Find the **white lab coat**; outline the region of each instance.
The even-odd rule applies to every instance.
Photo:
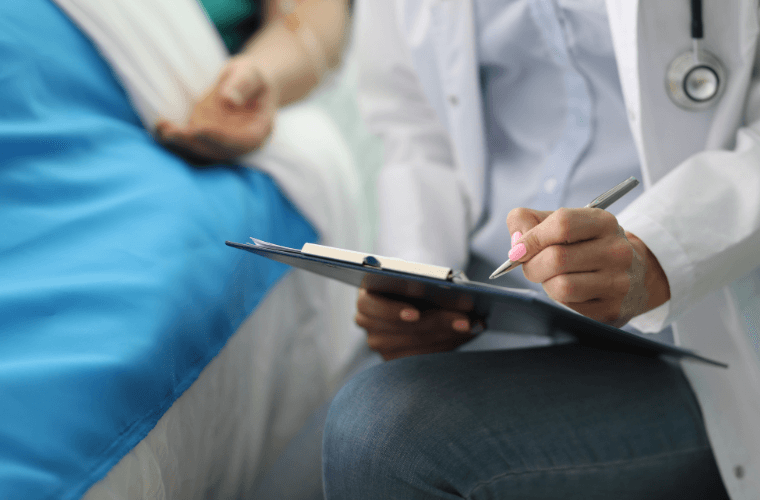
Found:
[[[739,278],[750,276],[760,285],[760,115],[760,75],[754,75],[759,28],[757,0],[724,0],[704,3],[705,38],[703,47],[720,57],[728,75],[727,89],[717,106],[702,112],[683,111],[671,103],[665,91],[665,70],[672,59],[691,47],[689,1],[606,0],[612,36],[630,123],[641,162],[645,192],[619,215],[621,225],[642,239],[655,254],[669,278],[672,299],[665,305],[633,320],[636,327],[653,332],[673,322],[678,343],[730,364],[729,370],[684,361],[683,366],[701,404],[709,436],[727,489],[733,499],[760,499],[760,361],[749,339],[748,327],[760,328],[760,308],[739,311],[734,288]],[[463,268],[468,258],[468,238],[483,210],[487,156],[474,32],[472,0],[366,0],[359,4],[356,37],[361,62],[360,103],[370,128],[384,139],[385,159],[378,181],[381,199],[378,253]]]

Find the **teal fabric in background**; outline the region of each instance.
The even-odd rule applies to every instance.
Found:
[[[90,42],[49,0],[0,1],[0,498],[78,498],[146,435],[177,397],[188,387],[285,271],[285,266],[226,247],[224,240],[244,241],[250,236],[297,248],[318,235],[265,174],[235,166],[195,169],[158,146],[143,128],[122,89]]]
[[[244,43],[249,39],[260,26],[263,18],[263,1],[247,0],[199,0],[213,24],[215,25],[230,53],[235,53],[239,51]]]

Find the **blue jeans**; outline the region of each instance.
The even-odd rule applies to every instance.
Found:
[[[339,392],[329,409],[323,443],[323,474],[326,499],[584,499],[728,499],[705,433],[699,406],[678,364],[659,359],[595,349],[574,343],[541,348],[479,352],[453,352],[411,357],[388,362],[360,373]]]

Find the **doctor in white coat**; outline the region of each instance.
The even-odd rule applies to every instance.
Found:
[[[512,233],[513,260],[522,260],[526,278],[542,284],[549,295],[582,313],[615,324],[627,323],[648,334],[672,327],[676,343],[730,364],[728,370],[685,361],[680,368],[698,402],[699,424],[707,438],[726,492],[733,499],[760,499],[760,211],[760,81],[757,49],[759,30],[757,0],[706,0],[703,10],[704,38],[700,44],[720,61],[720,93],[708,106],[678,106],[665,83],[670,62],[693,47],[689,26],[695,16],[688,0],[508,0],[368,0],[359,3],[358,46],[362,56],[361,101],[369,124],[385,141],[385,163],[379,179],[381,214],[378,253],[463,269],[478,250],[497,265],[507,258]],[[461,498],[452,488],[415,483],[423,476],[435,477],[433,462],[458,456],[460,449],[450,443],[433,459],[418,425],[410,435],[384,427],[385,435],[370,441],[366,434],[368,411],[388,416],[421,412],[404,400],[403,375],[391,379],[396,396],[382,394],[380,406],[371,400],[393,370],[417,378],[422,372],[403,364],[409,357],[364,373],[335,399],[325,433],[325,479],[328,496],[339,498],[350,479],[375,488],[374,475],[415,487],[420,498]],[[493,130],[500,127],[511,151],[527,151],[543,132],[521,138],[536,116],[495,109],[484,82],[490,43],[505,34],[494,21],[521,27],[543,23],[542,46],[532,45],[518,32],[516,50],[563,68],[557,79],[535,77],[535,82],[559,82],[567,125],[538,146],[540,163],[524,174],[495,173],[499,161],[516,170],[532,163],[529,155],[518,158],[499,153]],[[357,322],[368,330],[370,345],[388,358],[453,349],[471,326],[462,312],[448,311],[421,326],[438,336],[394,337],[393,326],[425,323],[418,310],[360,292]],[[629,137],[595,150],[616,106],[614,97],[602,107],[606,92],[593,70],[593,54],[582,61],[583,30],[571,25],[582,10],[605,13],[619,92],[619,110]],[[565,209],[550,215],[559,206],[581,206],[603,190],[595,186],[587,193],[579,186],[605,174],[599,163],[611,162],[617,181],[626,178],[631,166],[613,159],[632,154],[645,189],[615,217]],[[605,309],[579,305],[586,299],[569,297],[586,285],[570,280],[567,261],[589,250],[600,256],[614,254],[617,277],[626,276],[624,289],[611,292]],[[409,452],[427,465],[408,476],[395,477],[390,458],[380,463],[379,443],[402,454]],[[510,211],[509,225],[495,185],[508,201],[533,203],[548,213],[523,209]],[[452,369],[441,377],[459,380],[457,359],[475,353],[442,354]],[[706,468],[694,468],[690,477],[671,480],[697,484],[712,473]],[[664,492],[669,478],[641,476],[636,484],[651,482]],[[569,249],[596,237],[596,247],[586,245],[583,252],[557,251],[559,241]],[[656,390],[657,380],[648,380],[646,388],[626,396],[632,401]],[[438,392],[438,378],[425,381],[425,395]],[[518,89],[524,73],[514,71],[508,83]],[[428,403],[454,417],[455,412],[440,401]],[[575,498],[568,491],[557,485],[557,498]],[[535,473],[517,468],[501,471],[502,475]],[[494,81],[520,65],[510,61]],[[460,423],[481,417],[474,408]],[[527,98],[541,114],[552,113]],[[604,42],[586,40],[586,49]],[[441,422],[427,414],[428,426]],[[597,498],[591,486],[584,498]],[[583,103],[596,100],[596,110]],[[492,18],[482,12],[495,7]],[[642,375],[660,370],[647,368]]]

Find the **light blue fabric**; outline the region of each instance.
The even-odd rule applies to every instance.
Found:
[[[502,263],[510,246],[510,237],[505,222],[507,214],[514,207],[529,207],[541,210],[584,206],[598,195],[630,176],[641,178],[640,166],[627,119],[603,0],[475,0],[475,14],[478,54],[484,95],[487,142],[490,158],[490,168],[486,186],[486,218],[472,240],[471,251],[495,267]],[[504,286],[541,288],[523,278],[522,273],[512,273],[501,279]],[[609,209],[616,214],[643,191],[640,186]]]
[[[314,230],[283,196],[271,179],[259,172],[236,167],[192,168],[157,145],[142,127],[125,94],[91,43],[49,0],[0,1],[0,369],[0,498],[78,498],[144,437],[170,405],[188,387],[287,268],[224,246],[225,239],[241,241],[252,235],[294,248],[318,238]]]

